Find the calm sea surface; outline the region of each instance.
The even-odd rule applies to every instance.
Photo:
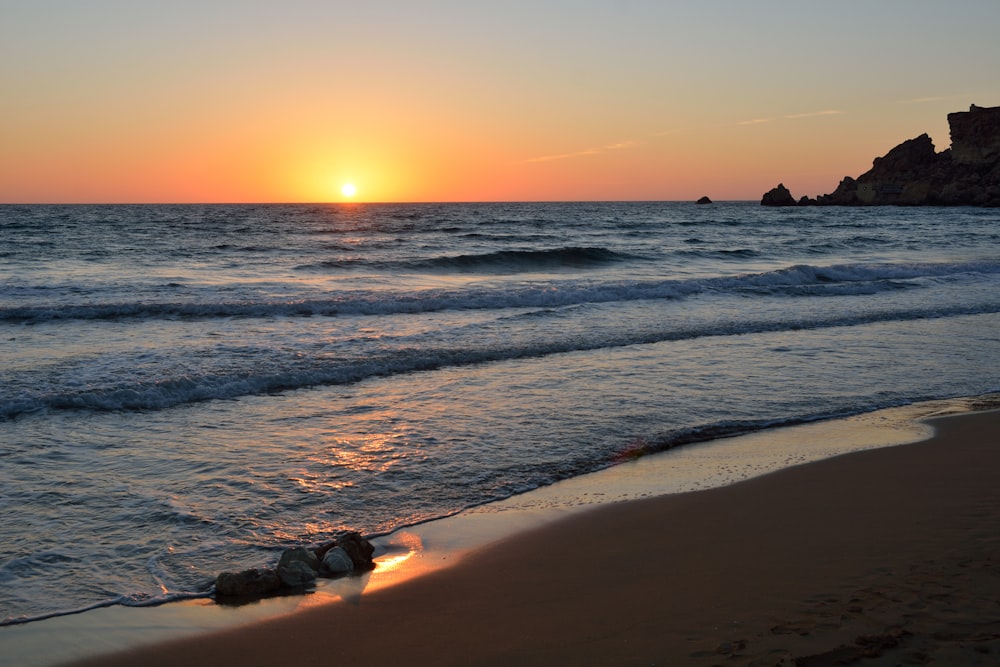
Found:
[[[837,208],[769,209],[750,203],[558,203],[547,204],[136,206],[0,206],[0,617],[6,623],[110,603],[147,604],[203,592],[218,571],[270,563],[284,545],[319,542],[348,527],[372,535],[608,466],[626,455],[747,431],[933,399],[1000,391],[1000,211],[975,209]]]

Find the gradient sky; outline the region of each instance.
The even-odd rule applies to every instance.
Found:
[[[1000,103],[1000,6],[998,0],[772,0],[740,1],[604,0],[356,0],[194,0],[0,0],[0,202],[281,202],[341,200],[341,185],[354,183],[359,201],[639,200],[755,199],[782,180],[796,196],[830,193],[844,175],[857,176],[894,145],[927,131],[939,150],[949,147],[946,113]]]

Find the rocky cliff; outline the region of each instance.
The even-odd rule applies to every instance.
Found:
[[[952,147],[937,153],[929,136],[924,134],[904,142],[873,162],[873,168],[856,178],[845,177],[832,193],[812,199],[804,197],[794,205],[943,205],[1000,206],[1000,107],[983,108],[972,105],[968,111],[948,114]],[[763,195],[761,205],[788,205],[794,201],[782,185]],[[786,191],[776,197],[779,188]]]

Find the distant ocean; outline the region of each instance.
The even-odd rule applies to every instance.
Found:
[[[282,546],[319,542],[348,527],[371,536],[605,467],[627,456],[780,425],[852,414],[925,400],[1000,391],[1000,210],[964,208],[766,208],[743,202],[698,206],[687,203],[609,203],[342,205],[0,206],[0,616],[4,624],[108,604],[142,605],[204,593],[215,573],[272,562]]]

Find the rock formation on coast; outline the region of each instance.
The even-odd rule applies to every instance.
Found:
[[[983,108],[972,105],[968,111],[948,114],[952,147],[937,153],[929,135],[922,134],[895,147],[884,156],[874,160],[872,169],[856,178],[845,177],[833,192],[813,199],[804,196],[797,202],[782,184],[762,196],[761,204],[768,206],[807,205],[850,205],[971,206],[1000,207],[1000,107]]]

